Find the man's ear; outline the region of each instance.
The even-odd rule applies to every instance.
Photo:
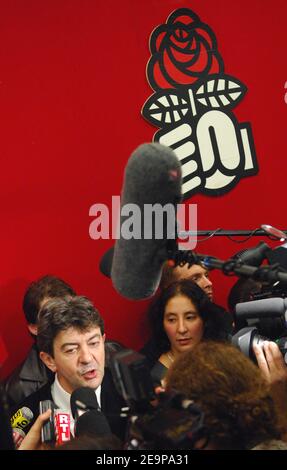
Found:
[[[29,323],[28,326],[27,324],[29,330],[32,335],[37,336],[38,328],[36,324]]]
[[[56,373],[57,369],[54,359],[51,355],[45,352],[41,351],[39,355],[41,360],[42,360],[45,365],[53,372]]]
[[[106,334],[104,334],[102,335],[103,341],[104,343],[106,339]]]

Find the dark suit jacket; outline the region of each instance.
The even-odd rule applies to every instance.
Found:
[[[101,388],[101,410],[105,415],[109,423],[112,432],[124,442],[126,435],[127,419],[120,417],[121,408],[126,405],[126,404],[122,397],[118,394],[113,381],[110,370],[106,368]],[[12,411],[11,416],[19,409],[23,407],[29,408],[33,413],[33,419],[23,431],[27,434],[39,414],[39,405],[40,401],[48,400],[52,400],[51,389],[51,382],[45,385],[24,400]]]
[[[14,408],[27,397],[41,388],[46,383],[53,380],[54,374],[47,368],[39,357],[39,353],[36,345],[33,345],[24,362],[14,370],[12,374],[8,377],[4,383],[4,387],[6,394],[9,407]]]

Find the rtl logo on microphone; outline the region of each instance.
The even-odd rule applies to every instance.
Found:
[[[67,412],[59,410],[55,410],[55,421],[56,437],[56,441],[57,445],[60,445],[70,440],[71,436],[70,429],[70,414]]]

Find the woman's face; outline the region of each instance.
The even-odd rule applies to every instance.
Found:
[[[177,354],[191,350],[194,346],[200,342],[203,336],[204,328],[204,324],[202,318],[201,318],[195,305],[188,297],[180,294],[170,299],[167,303],[165,307],[163,322],[163,326],[170,342],[172,353]]]

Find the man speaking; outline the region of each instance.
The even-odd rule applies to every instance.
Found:
[[[26,407],[32,411],[34,417],[25,431],[27,433],[39,414],[39,402],[45,400],[52,400],[58,408],[68,411],[71,416],[71,430],[73,434],[73,422],[70,405],[70,398],[73,391],[80,387],[87,386],[94,389],[100,409],[106,416],[113,433],[124,440],[126,420],[120,417],[120,409],[126,404],[117,392],[109,370],[105,370],[104,323],[99,313],[88,299],[84,297],[74,296],[76,297],[65,297],[61,299],[53,299],[44,304],[39,314],[38,321],[38,335],[37,340],[41,359],[48,368],[56,374],[53,382],[47,384],[28,397],[18,407]]]

